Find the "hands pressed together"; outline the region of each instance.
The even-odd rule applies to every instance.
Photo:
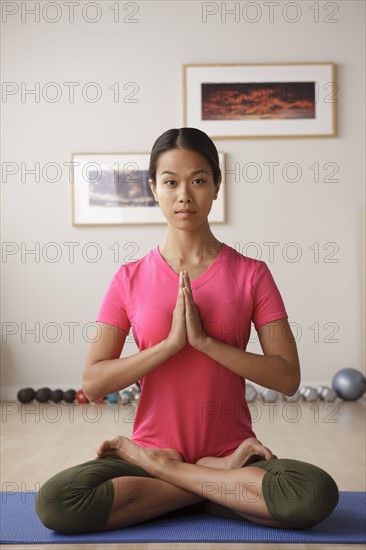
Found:
[[[178,293],[175,308],[173,312],[173,317],[171,329],[166,341],[175,354],[179,351],[188,343],[193,347],[200,350],[208,338],[204,330],[197,307],[194,301],[188,273],[187,271],[180,271]]]
[[[178,353],[187,343],[201,351],[208,337],[203,327],[197,306],[194,301],[188,271],[180,271],[177,299],[173,314],[171,329],[165,341],[173,354]],[[137,464],[150,471],[158,458],[167,461],[183,461],[182,456],[173,449],[152,449],[141,447],[124,436],[117,436],[112,439],[104,441],[98,446],[96,454],[97,459],[110,457],[121,458]],[[204,457],[197,461],[197,465],[219,469],[229,469],[241,467],[249,464],[259,459],[276,459],[272,452],[259,441],[254,438],[249,438],[241,443],[232,455],[223,458],[213,457]]]

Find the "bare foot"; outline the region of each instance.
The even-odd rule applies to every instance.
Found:
[[[145,448],[135,443],[128,438],[123,436],[116,436],[110,440],[105,440],[97,447],[96,454],[96,459],[110,457],[119,458],[140,466],[148,471],[149,465],[153,462],[159,460],[170,460],[183,461],[182,456],[176,450],[172,449]]]
[[[277,458],[268,448],[264,446],[255,438],[248,438],[242,442],[236,450],[232,454],[222,458],[216,457],[203,457],[196,462],[197,465],[219,469],[228,469],[239,468],[249,464],[259,459],[270,459]]]

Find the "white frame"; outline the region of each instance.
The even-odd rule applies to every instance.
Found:
[[[137,170],[148,170],[150,155],[146,153],[73,153],[72,158],[73,175],[72,180],[72,226],[79,226],[157,224],[165,224],[166,220],[161,211],[159,206],[109,206],[111,207],[89,205],[89,185],[90,181],[87,176],[88,165],[95,166],[100,174],[106,170],[119,169],[136,165]],[[222,181],[218,197],[213,203],[208,219],[209,223],[226,223],[225,176],[225,157],[224,153],[219,152],[220,165],[222,173]]]
[[[183,126],[197,127],[204,131],[213,139],[268,138],[299,137],[336,137],[336,119],[337,87],[335,80],[335,64],[326,62],[316,63],[243,64],[205,65],[200,64],[190,65],[183,65]],[[307,82],[315,82],[315,119],[269,119],[233,120],[203,120],[201,111],[202,105],[201,84],[206,83],[249,83],[282,82]]]

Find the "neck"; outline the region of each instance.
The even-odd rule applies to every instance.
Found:
[[[165,258],[174,258],[183,264],[204,263],[209,261],[218,254],[221,248],[221,243],[212,233],[208,224],[196,231],[184,231],[168,225],[168,230],[164,242],[159,247],[160,251]]]

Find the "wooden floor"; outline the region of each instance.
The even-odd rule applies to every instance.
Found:
[[[101,440],[117,434],[131,435],[136,405],[91,404],[87,405],[47,404],[32,403],[24,405],[4,401],[1,405],[1,473],[2,491],[37,491],[41,484],[58,471],[93,458],[96,446]],[[311,403],[300,402],[291,404],[281,401],[271,404],[260,401],[250,404],[254,430],[258,438],[278,456],[302,460],[313,463],[329,472],[335,479],[341,491],[366,491],[365,432],[366,402],[364,398],[354,402],[345,402],[338,400],[334,403],[317,402]],[[118,544],[72,545],[72,549],[125,550],[224,550],[250,549],[258,550],[293,549],[325,550],[346,548],[347,545],[282,544],[194,543],[175,543],[163,544],[144,543],[140,544]],[[3,545],[10,550],[61,550],[71,545]],[[350,545],[353,550],[364,549],[365,545]]]

